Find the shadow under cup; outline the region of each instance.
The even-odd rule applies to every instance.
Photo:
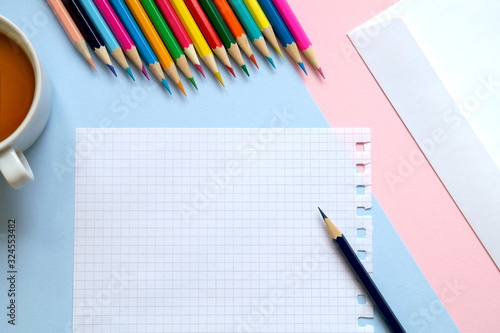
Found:
[[[51,108],[51,89],[49,81],[46,74],[42,68],[37,54],[31,43],[26,36],[19,28],[6,18],[0,15],[0,32],[14,41],[24,52],[28,58],[33,70],[34,76],[34,92],[30,107],[26,115],[18,127],[7,137],[0,142],[0,170],[7,181],[13,188],[19,188],[34,179],[33,173],[23,153],[23,151],[30,147],[39,136],[45,127],[48,120]],[[10,84],[4,80],[0,83],[2,86]],[[0,112],[5,111],[0,109]]]

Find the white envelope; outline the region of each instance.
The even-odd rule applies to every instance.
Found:
[[[500,74],[500,1],[480,1],[406,0],[397,4],[349,34],[349,37],[399,115],[496,264],[500,267],[500,216],[496,211],[500,204],[500,197],[497,192],[500,186]]]

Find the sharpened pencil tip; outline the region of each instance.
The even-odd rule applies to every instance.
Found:
[[[249,78],[250,75],[245,64],[244,63],[241,67],[243,70],[247,75]]]
[[[141,71],[148,80],[150,80],[149,76],[148,75],[144,66],[142,66],[142,70]]]
[[[257,63],[254,55],[252,54],[250,57],[251,60],[258,69],[259,67]]]
[[[306,70],[303,62],[299,62],[298,64],[304,72],[307,76],[308,74]]]
[[[283,60],[284,58],[283,54],[279,46],[276,46],[275,48],[278,53],[281,57]]]
[[[97,73],[97,70],[93,61],[92,58],[88,58],[87,60],[89,63],[93,68]]]
[[[232,67],[228,66],[226,66],[229,71],[230,71],[234,78],[235,76],[236,78],[234,71]]]
[[[320,74],[323,78],[324,79],[326,79],[323,72],[323,71],[321,67],[317,69]]]
[[[222,85],[224,88],[225,86],[221,77],[221,76],[220,72],[217,72],[213,75],[215,75]]]
[[[193,77],[192,77],[190,78],[189,79],[189,80],[196,89],[197,91],[198,89],[198,88],[195,81]]]
[[[320,208],[318,206],[318,209],[320,212],[323,218],[324,219],[328,219],[328,218]]]
[[[202,66],[199,64],[195,65],[196,69],[197,68],[204,78],[205,78],[205,76]]]
[[[332,239],[336,239],[343,236],[342,232],[334,225],[330,219],[326,216],[322,210],[318,207],[319,210],[323,218],[330,235]]]
[[[177,84],[178,88],[181,90],[185,97],[186,96],[187,96],[181,81],[180,80]]]
[[[117,74],[113,66],[111,65],[107,65],[107,66],[112,72],[115,76],[116,78],[117,76]]]
[[[134,82],[135,80],[135,79],[133,75],[130,67],[128,67],[125,69],[128,74],[133,80]]]
[[[172,96],[172,93],[168,84],[166,80],[166,79],[163,78],[162,81],[163,86],[167,89],[167,90]]]
[[[266,57],[267,59],[276,70],[276,67],[272,58],[270,57]]]

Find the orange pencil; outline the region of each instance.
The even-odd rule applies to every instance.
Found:
[[[237,42],[239,46],[255,65],[258,69],[258,65],[255,58],[244,30],[240,23],[235,14],[226,0],[213,0],[214,3],[233,36]]]

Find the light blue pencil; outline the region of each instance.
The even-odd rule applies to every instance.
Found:
[[[123,0],[109,0],[110,3],[123,25],[136,45],[141,56],[148,65],[149,69],[155,76],[165,87],[171,95],[171,91],[165,78],[159,61],[131,13],[127,6]]]
[[[266,58],[271,64],[276,69],[273,59],[272,59],[268,49],[263,35],[258,27],[258,26],[245,5],[242,0],[228,0],[228,2],[244,28],[248,36],[253,43],[256,47]]]
[[[136,81],[129,66],[122,49],[98,10],[92,0],[78,0],[82,6],[102,38],[106,47],[112,55],[122,67],[122,68],[126,70],[133,80]]]

